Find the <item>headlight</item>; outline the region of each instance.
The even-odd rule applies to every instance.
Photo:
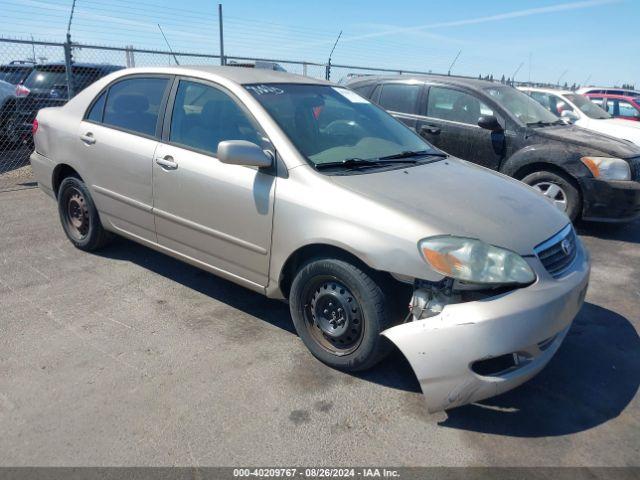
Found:
[[[581,160],[585,166],[589,169],[595,178],[599,178],[607,180],[631,180],[631,174],[628,162],[618,158],[587,156],[581,158]]]
[[[479,240],[467,238],[450,236],[437,236],[421,240],[418,245],[419,249],[427,263],[435,270],[445,276],[473,283],[500,284],[530,284],[535,280],[536,276],[524,259],[519,255],[511,251],[489,245]]]

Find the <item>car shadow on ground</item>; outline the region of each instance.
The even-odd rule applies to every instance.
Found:
[[[626,318],[612,311],[586,302],[560,349],[550,363],[539,375],[515,390],[483,402],[447,411],[448,418],[439,424],[444,427],[510,436],[531,437],[563,435],[592,428],[619,415],[636,394],[640,381],[640,340],[634,327]],[[296,335],[286,303],[270,299],[165,255],[119,237],[113,244],[98,253],[102,256],[120,260],[129,261],[275,326]],[[409,364],[398,350],[394,349],[390,357],[371,370],[352,374],[358,378],[387,387],[410,392],[420,392],[420,386]]]
[[[612,311],[586,302],[561,347],[549,364],[540,374],[517,389],[479,403],[447,411],[448,418],[439,424],[445,427],[500,435],[522,437],[539,437],[565,435],[589,429],[618,416],[636,395],[640,381],[640,340],[634,327],[626,318]]]
[[[581,222],[575,226],[579,235],[589,236],[609,240],[621,241],[631,243],[636,243],[640,244],[640,219],[633,222],[621,224],[611,223]]]

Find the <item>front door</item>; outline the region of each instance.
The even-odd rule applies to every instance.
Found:
[[[275,183],[276,177],[271,173],[252,167],[224,164],[216,158],[217,144],[224,140],[246,140],[268,148],[267,141],[254,120],[230,93],[212,84],[196,80],[180,79],[174,86],[173,107],[168,109],[165,132],[156,152],[153,169],[154,210],[158,243],[209,267],[218,273],[257,289],[267,284]]]
[[[463,91],[447,87],[431,86],[428,91],[426,116],[420,118],[416,124],[416,131],[428,141],[437,147],[452,155],[490,168],[497,169],[504,153],[504,133],[493,133],[476,125],[481,115],[494,115],[493,111],[476,97]]]

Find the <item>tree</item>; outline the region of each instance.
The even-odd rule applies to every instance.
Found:
[[[505,83],[505,78],[504,73],[501,78],[500,82],[503,84]]]

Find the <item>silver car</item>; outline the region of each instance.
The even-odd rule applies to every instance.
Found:
[[[348,372],[371,368],[391,350],[391,341],[403,352],[418,377],[430,412],[446,409],[493,396],[519,385],[540,371],[557,351],[584,299],[590,271],[588,255],[566,216],[531,188],[497,173],[443,154],[375,105],[352,91],[323,81],[274,71],[223,67],[134,68],[113,73],[84,90],[63,107],[41,110],[35,123],[35,151],[30,159],[40,187],[58,202],[61,224],[70,241],[81,250],[97,250],[116,233],[273,298],[288,299],[296,332],[314,356],[326,364]]]

